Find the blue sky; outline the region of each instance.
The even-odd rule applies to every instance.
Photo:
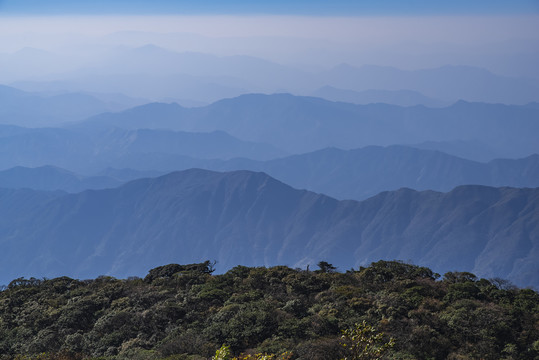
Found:
[[[354,0],[272,0],[268,1],[252,0],[98,0],[0,0],[0,14],[7,15],[22,15],[29,14],[33,15],[90,14],[280,14],[303,15],[358,15],[371,16],[404,15],[495,15],[520,14],[539,14],[539,0],[453,0],[449,1],[427,0],[374,0],[370,1]]]

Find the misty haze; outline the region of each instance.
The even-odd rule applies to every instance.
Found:
[[[535,359],[539,357],[539,7],[533,0],[435,4],[423,0],[405,5],[393,0],[374,2],[334,1],[246,2],[131,1],[0,0],[0,303],[0,360],[165,359]]]

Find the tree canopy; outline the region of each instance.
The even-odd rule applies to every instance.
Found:
[[[479,279],[473,274],[456,272],[445,274],[442,278],[427,268],[395,261],[380,261],[362,269],[339,272],[328,263],[320,262],[320,270],[312,271],[279,266],[269,268],[237,266],[223,274],[214,275],[212,262],[185,265],[171,264],[152,269],[145,278],[118,279],[104,276],[91,280],[79,280],[63,277],[52,279],[14,279],[0,294],[0,359],[52,359],[74,360],[95,358],[106,359],[211,359],[225,343],[231,357],[242,359],[282,358],[293,359],[336,359],[373,358],[410,359],[533,359],[539,358],[539,294],[532,289],[519,289],[500,279]],[[365,344],[371,344],[372,353],[366,352]]]

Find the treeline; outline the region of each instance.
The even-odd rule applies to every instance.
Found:
[[[152,269],[146,277],[121,280],[104,276],[84,281],[63,277],[52,279],[15,279],[0,294],[0,359],[74,360],[91,358],[112,359],[210,359],[224,343],[232,355],[261,353],[276,354],[287,353],[289,359],[354,359],[350,346],[343,346],[343,336],[360,325],[372,327],[379,338],[392,344],[383,356],[393,359],[539,359],[539,294],[531,289],[519,289],[500,279],[477,279],[472,273],[452,272],[441,277],[427,268],[394,261],[379,261],[366,268],[339,273],[331,264],[320,262],[318,271],[310,271],[280,266],[268,268],[238,266],[221,275],[212,275],[213,267],[210,262],[187,265],[172,264]]]

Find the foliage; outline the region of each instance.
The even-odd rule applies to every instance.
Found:
[[[319,271],[318,269],[317,272],[326,273],[332,273],[336,271],[336,267],[329,263],[325,261],[321,261],[316,265],[319,267]]]
[[[441,279],[429,269],[396,261],[379,261],[368,267],[341,273],[325,262],[320,262],[320,270],[310,271],[279,266],[268,268],[238,266],[221,275],[213,275],[213,264],[167,265],[150,270],[147,277],[122,280],[106,277],[82,281],[65,277],[53,279],[16,279],[0,292],[0,359],[41,360],[72,360],[95,359],[111,360],[138,359],[196,360],[216,358],[272,360],[292,359],[327,360],[377,358],[367,354],[398,359],[539,359],[539,294],[531,289],[519,289],[500,279],[479,279],[471,273],[450,272]]]
[[[384,339],[384,333],[380,332],[377,332],[375,328],[363,321],[362,323],[357,323],[351,328],[342,331],[343,346],[348,349],[348,355],[342,360],[360,360],[381,359],[383,355],[388,350],[393,347],[395,343],[392,337],[387,343]]]
[[[278,356],[274,354],[261,353],[253,354],[242,354],[238,357],[232,357],[230,347],[226,345],[222,345],[221,348],[217,349],[215,354],[212,358],[212,360],[289,360],[293,354],[286,352]]]
[[[220,348],[216,350],[215,356],[212,357],[212,360],[230,360],[232,355],[231,356],[231,351],[229,346],[223,344]]]

